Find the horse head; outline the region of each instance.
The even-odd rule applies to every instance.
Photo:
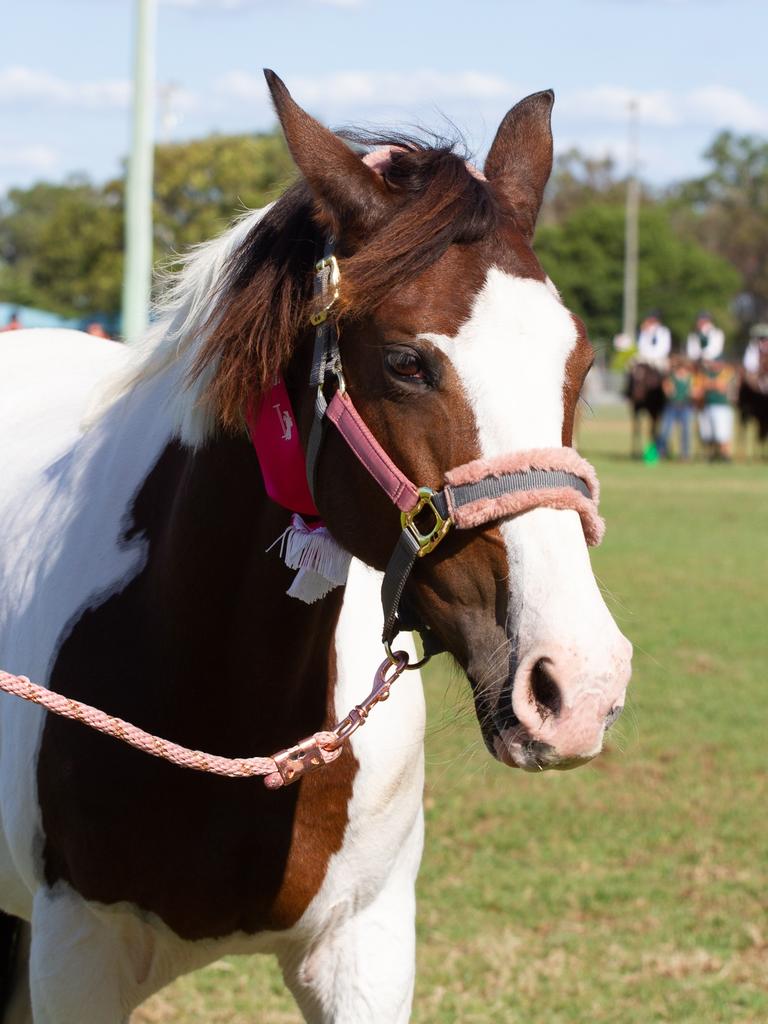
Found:
[[[285,374],[306,444],[316,394],[308,386],[314,332],[306,324],[312,308],[312,265],[328,236],[333,236],[342,280],[335,310],[346,388],[375,439],[396,466],[419,485],[438,490],[451,469],[533,450],[570,448],[576,402],[594,355],[582,322],[567,309],[533,253],[532,236],[552,162],[551,92],[540,92],[521,101],[503,118],[481,175],[448,147],[432,148],[403,139],[367,162],[297,105],[281,80],[266,72],[275,107],[301,179],[253,229],[236,254],[198,370],[211,374],[211,397],[221,421],[237,426],[245,403],[278,373]],[[604,604],[591,570],[581,520],[574,508],[538,507],[469,529],[451,531],[428,558],[419,559],[407,586],[407,610],[459,663],[469,678],[486,746],[502,762],[532,770],[579,765],[599,752],[605,731],[623,707],[632,651]],[[401,529],[393,507],[338,433],[328,429],[317,464],[316,504],[331,533],[348,551],[371,566],[384,570]]]
[[[629,395],[631,400],[635,403],[642,406],[653,392],[660,392],[663,384],[663,375],[657,367],[641,362],[633,365],[630,371],[630,380]]]

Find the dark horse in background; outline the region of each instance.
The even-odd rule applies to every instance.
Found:
[[[662,415],[667,402],[663,387],[663,374],[658,368],[646,363],[635,363],[630,369],[626,380],[625,395],[631,404],[632,418],[632,430],[631,451],[632,457],[640,457],[643,451],[641,413],[647,413],[650,421],[650,439],[654,444],[658,444]]]
[[[742,432],[742,444],[746,450],[748,429],[751,422],[755,421],[757,432],[757,455],[764,458],[768,457],[768,365],[761,365],[759,373],[742,372],[737,400]],[[768,364],[768,360],[763,359],[763,364]]]

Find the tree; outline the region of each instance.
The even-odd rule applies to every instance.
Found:
[[[623,201],[626,183],[617,177],[615,163],[611,157],[591,157],[574,147],[555,158],[539,221],[542,226],[562,224],[579,209],[601,202],[618,203]]]
[[[7,301],[40,307],[67,316],[82,316],[119,309],[122,265],[122,215],[113,194],[82,179],[75,178],[58,185],[40,183],[28,189],[12,189],[0,207],[0,297]]]
[[[234,217],[248,209],[260,208],[278,197],[296,171],[280,131],[264,135],[214,136],[186,143],[158,146],[155,158],[155,192],[154,213],[156,258],[161,259],[217,235],[229,225]]]
[[[737,304],[737,312],[745,327],[751,321],[768,319],[768,141],[754,136],[738,136],[726,131],[718,135],[703,156],[712,167],[703,177],[683,183],[670,191],[672,213],[678,230],[687,237],[697,240],[709,250],[727,258],[740,271],[742,296]]]
[[[567,306],[584,319],[593,341],[608,342],[621,327],[623,287],[624,233],[624,208],[618,205],[596,204],[578,209],[562,226],[545,226],[537,232],[535,249],[544,267],[559,289]],[[707,309],[727,330],[732,324],[730,304],[739,286],[739,275],[725,260],[707,251],[696,242],[675,236],[666,208],[660,205],[643,207],[640,216],[639,274],[639,306],[641,311],[659,309],[679,342],[691,328],[697,312]]]
[[[122,178],[98,187],[80,176],[61,184],[40,183],[27,189],[13,189],[0,204],[0,300],[36,306],[67,316],[87,316],[117,313],[120,309],[123,266],[123,210],[124,184]],[[262,206],[278,196],[294,169],[281,134],[275,132],[256,136],[217,136],[185,143],[157,147],[155,169],[155,257],[158,262],[172,262],[176,254],[221,232],[243,209]]]

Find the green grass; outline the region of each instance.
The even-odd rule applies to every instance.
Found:
[[[768,1019],[768,884],[766,606],[768,575],[768,465],[644,464],[624,459],[629,430],[620,411],[607,412],[582,426],[580,446],[600,472],[608,534],[592,561],[612,612],[636,647],[630,702],[600,758],[576,772],[526,775],[493,763],[482,746],[466,686],[445,663],[437,660],[425,673],[429,707],[426,853],[419,882],[418,978],[413,1020],[416,1024],[526,1021],[532,1024],[757,1024]],[[233,958],[177,982],[135,1015],[134,1022],[206,1022],[292,1024],[300,1019],[270,959]]]

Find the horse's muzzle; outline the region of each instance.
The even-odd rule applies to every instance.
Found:
[[[631,669],[631,645],[623,638],[602,672],[590,671],[585,660],[565,650],[550,652],[550,656],[533,656],[526,658],[517,666],[512,682],[500,694],[496,712],[492,717],[493,733],[488,744],[495,756],[505,764],[531,771],[573,768],[588,761],[601,751],[605,732],[616,720],[622,711]]]

